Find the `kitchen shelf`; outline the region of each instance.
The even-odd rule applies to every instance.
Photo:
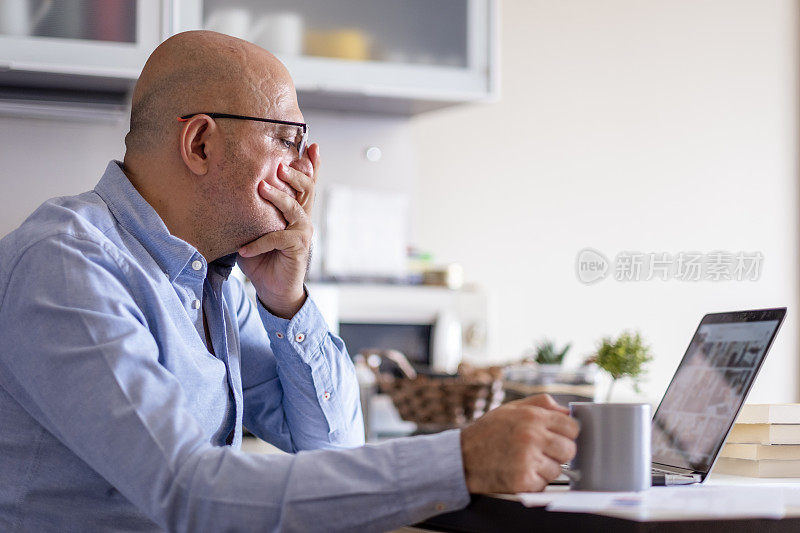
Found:
[[[278,55],[293,75],[301,106],[306,107],[349,111],[354,110],[400,114],[414,114],[462,103],[492,101],[496,94],[487,84],[487,79],[454,67],[428,66],[386,63],[374,61],[359,62],[315,57],[285,57]]]

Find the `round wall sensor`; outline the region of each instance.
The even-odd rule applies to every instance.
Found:
[[[365,152],[365,156],[367,160],[372,162],[376,162],[380,160],[382,156],[382,152],[380,148],[376,146],[369,146]]]

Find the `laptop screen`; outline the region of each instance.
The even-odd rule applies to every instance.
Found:
[[[652,442],[653,462],[708,473],[752,385],[785,313],[785,308],[706,315],[702,320],[654,416],[652,427]]]

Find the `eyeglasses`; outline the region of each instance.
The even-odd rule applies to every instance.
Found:
[[[297,151],[299,158],[302,158],[307,146],[308,136],[308,127],[306,123],[295,122],[271,119],[222,113],[194,113],[178,117],[177,121],[185,122],[191,117],[202,114],[216,119],[221,118],[225,118],[243,120],[248,120],[275,124],[293,126],[300,128],[300,131],[295,135],[295,139],[291,141],[287,139],[280,138],[276,138],[294,147]]]

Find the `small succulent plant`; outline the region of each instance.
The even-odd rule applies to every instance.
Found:
[[[562,363],[565,356],[571,347],[569,343],[560,350],[557,349],[553,341],[547,340],[543,340],[537,344],[535,352],[535,359],[536,363],[541,364],[557,365]]]

